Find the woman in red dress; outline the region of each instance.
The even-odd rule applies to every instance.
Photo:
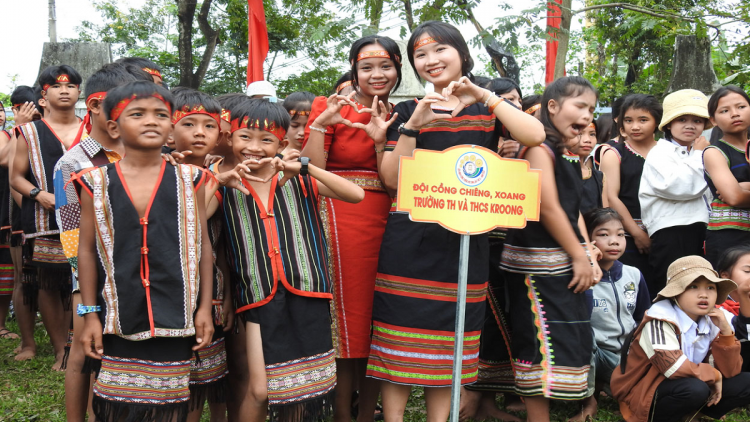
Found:
[[[334,418],[335,422],[349,422],[351,417],[352,394],[359,390],[358,422],[373,421],[379,391],[376,380],[365,378],[367,360],[369,353],[373,296],[380,247],[391,204],[391,197],[381,182],[378,173],[386,141],[385,132],[393,119],[388,120],[391,108],[387,101],[390,93],[399,85],[401,78],[401,58],[399,46],[390,38],[379,36],[367,36],[355,42],[350,50],[354,91],[346,97],[335,94],[328,98],[319,97],[314,100],[305,134],[302,155],[310,158],[311,163],[346,178],[362,187],[366,191],[365,199],[356,205],[326,198],[321,207],[321,215],[328,239],[331,273],[333,277],[333,294],[332,311],[334,344],[337,351],[337,387]]]

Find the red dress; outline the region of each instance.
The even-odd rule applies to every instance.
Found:
[[[356,205],[328,198],[321,202],[321,216],[328,241],[329,255],[329,269],[332,276],[332,312],[334,345],[338,358],[367,358],[369,354],[373,297],[380,247],[391,204],[391,200],[379,178],[373,140],[362,130],[339,124],[328,128],[325,138],[326,170],[352,181],[365,190],[365,199]],[[341,116],[353,122],[369,123],[370,115],[358,113],[347,105],[341,112]],[[312,123],[326,109],[326,97],[319,97],[314,100],[308,122]],[[309,125],[305,130],[304,147],[309,139],[310,132]]]

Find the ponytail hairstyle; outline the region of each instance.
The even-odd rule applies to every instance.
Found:
[[[461,33],[457,28],[450,24],[438,21],[426,21],[414,29],[407,44],[407,53],[412,67],[418,79],[421,81],[421,77],[417,71],[414,61],[415,43],[426,33],[436,40],[438,43],[448,45],[454,48],[458,51],[461,62],[461,70],[462,76],[466,76],[473,82],[475,77],[470,73],[474,66],[474,62],[472,58],[467,44]]]
[[[733,270],[734,267],[739,259],[746,255],[750,254],[750,244],[746,243],[733,246],[725,250],[720,257],[716,265],[715,269],[719,276],[728,278]]]
[[[544,125],[547,138],[559,152],[565,151],[565,140],[560,132],[553,124],[549,112],[548,105],[551,100],[555,100],[558,104],[562,105],[567,99],[579,96],[588,91],[594,92],[598,100],[598,92],[590,82],[584,78],[579,76],[566,76],[558,79],[548,85],[543,94],[541,100],[541,121]]]
[[[613,220],[616,220],[622,223],[622,218],[613,208],[598,208],[588,212],[583,215],[585,226],[591,239],[596,228]]]
[[[396,83],[392,89],[394,91],[399,88],[402,78],[402,60],[400,48],[396,42],[387,36],[371,35],[359,39],[352,44],[349,55],[349,61],[351,65],[350,73],[352,85],[356,91],[359,91],[357,66],[358,68],[358,56],[362,48],[374,44],[379,44],[387,52],[397,71],[397,79]],[[337,87],[340,85],[337,82]]]

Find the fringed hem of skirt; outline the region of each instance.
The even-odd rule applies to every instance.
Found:
[[[187,401],[179,403],[159,405],[151,405],[110,401],[94,394],[92,402],[93,411],[98,421],[103,422],[166,422],[185,421],[189,412]]]
[[[278,405],[269,405],[269,421],[272,422],[282,421],[287,422],[316,422],[322,420],[326,420],[332,415],[333,411],[335,389],[331,389],[330,391],[322,395],[308,400]]]
[[[225,376],[220,379],[211,383],[201,384],[196,384],[192,383],[189,385],[190,393],[190,412],[198,408],[202,408],[205,401],[212,403],[226,403],[228,388],[227,377]]]
[[[80,373],[89,375],[93,373],[98,377],[101,367],[101,360],[94,359],[90,357],[86,356]]]
[[[71,282],[71,272],[69,268],[52,268],[44,267],[24,266],[23,271],[23,285],[24,303],[33,306],[37,304],[38,290],[55,291],[59,291],[65,312],[71,310],[72,287]]]

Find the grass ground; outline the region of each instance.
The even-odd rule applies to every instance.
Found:
[[[24,362],[15,362],[13,351],[20,341],[0,339],[0,422],[23,422],[28,421],[65,422],[64,389],[64,374],[50,370],[54,360],[50,343],[43,328],[38,325],[34,335],[38,346],[36,359]],[[420,388],[414,390],[406,409],[405,422],[422,422],[426,420],[423,392]],[[621,421],[616,401],[605,397],[600,402],[600,409],[596,421]],[[553,403],[551,419],[555,421],[565,421],[581,409],[577,403],[561,403]],[[744,409],[732,413],[726,417],[726,422],[741,422],[750,421],[750,412]],[[11,320],[7,327],[17,333],[17,326]],[[208,412],[205,412],[202,421],[208,422]],[[502,396],[498,401],[502,404]]]

